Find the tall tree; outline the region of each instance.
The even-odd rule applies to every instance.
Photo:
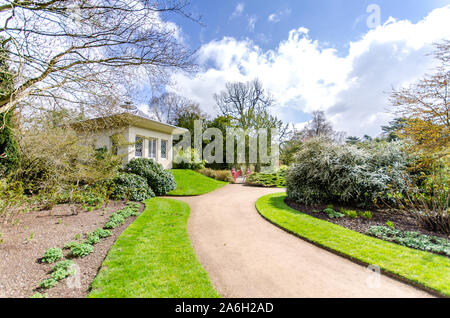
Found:
[[[405,118],[405,122],[400,131],[400,136],[412,139],[415,143],[417,149],[447,155],[450,148],[450,115],[449,111],[450,107],[449,89],[450,71],[450,39],[436,45],[434,56],[440,63],[435,73],[431,75],[427,75],[421,80],[408,87],[393,91],[391,99],[396,114],[401,118]]]
[[[5,175],[16,169],[19,164],[20,156],[17,142],[14,135],[13,130],[14,119],[15,119],[13,110],[5,113],[0,113],[0,176]],[[10,71],[6,62],[7,54],[0,49],[0,99],[8,95],[13,89],[13,80],[12,82],[13,75]]]
[[[14,89],[0,99],[0,113],[7,112],[27,97],[34,96],[63,100],[67,102],[76,103],[80,94],[107,94],[106,90],[112,81],[123,82],[129,77],[133,78],[137,74],[154,74],[159,77],[169,68],[185,69],[191,66],[191,53],[179,42],[178,31],[173,24],[164,22],[168,14],[177,14],[193,19],[186,9],[188,3],[184,0],[126,0],[120,1],[102,0],[14,1],[0,2],[0,14],[5,18],[0,30],[0,47],[8,54],[10,67],[16,72]]]
[[[150,113],[158,120],[162,122],[174,125],[181,119],[181,117],[185,116],[193,111],[199,110],[198,105],[194,102],[188,99],[178,95],[174,93],[165,93],[160,96],[153,97],[149,104],[148,108]]]
[[[252,81],[244,83],[240,82],[231,83],[227,83],[224,91],[214,95],[220,114],[231,119],[231,122],[234,127],[240,128],[250,133],[251,131],[255,132],[260,129],[277,129],[279,134],[279,143],[284,137],[288,128],[282,121],[275,116],[271,114],[271,110],[275,105],[275,101],[271,95],[264,90],[260,81],[256,79]],[[259,171],[261,167],[261,156],[257,156],[256,170]],[[272,139],[269,131],[268,138],[268,149],[271,148],[270,140]],[[249,162],[250,153],[247,150],[246,162]],[[246,146],[250,137],[246,137]]]
[[[327,120],[324,111],[314,111],[312,115],[312,119],[303,130],[303,138],[310,139],[316,137],[326,137],[332,139],[335,134],[332,124]]]

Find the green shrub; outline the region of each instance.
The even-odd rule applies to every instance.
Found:
[[[154,193],[147,183],[147,179],[141,176],[135,174],[127,173],[120,173],[115,177],[111,181],[113,185],[113,190],[110,197],[114,200],[122,200],[127,199],[133,201],[143,201],[150,198],[155,197]]]
[[[64,246],[64,249],[70,249],[74,246],[78,244],[78,242],[73,241],[68,243],[67,242]]]
[[[58,269],[52,272],[50,277],[58,281],[59,281],[66,278],[67,277],[74,275],[75,271],[76,270],[68,268],[66,269],[62,268],[58,268]]]
[[[75,264],[72,260],[64,260],[59,262],[55,265],[52,267],[52,271],[62,270],[60,269],[62,269],[67,271],[69,268]]]
[[[176,152],[175,155],[173,162],[173,169],[177,169],[196,170],[194,171],[200,170],[205,168],[206,161],[204,160],[200,160],[200,157],[194,149],[183,151],[181,148],[180,150],[177,154]]]
[[[94,245],[99,243],[100,241],[100,237],[96,235],[92,234],[88,236],[85,242],[85,244],[87,244]]]
[[[286,177],[287,193],[289,200],[308,205],[321,204],[329,202],[352,203],[362,206],[371,206],[380,201],[393,202],[389,195],[389,186],[394,185],[401,191],[406,191],[406,186],[404,178],[408,175],[406,170],[410,160],[409,156],[403,151],[404,145],[400,142],[389,143],[381,142],[364,143],[364,147],[358,147],[346,144],[340,145],[334,145],[321,138],[317,138],[305,143],[297,154],[295,163],[289,168]]]
[[[161,164],[156,163],[151,159],[147,159],[142,158],[138,159],[135,159],[129,162],[126,166],[124,170],[128,173],[132,173],[140,176],[146,179],[149,187],[153,190],[155,194],[159,196],[164,195],[169,192],[176,189],[176,183],[174,178],[170,171],[164,169]]]
[[[370,220],[374,217],[373,216],[372,212],[368,211],[364,211],[366,212],[361,212],[360,215],[362,217],[365,219]]]
[[[48,298],[48,294],[46,293],[43,294],[38,292],[34,294],[29,298]]]
[[[41,259],[42,262],[45,263],[53,263],[63,258],[63,254],[62,249],[58,248],[51,248],[46,251]]]
[[[108,230],[101,228],[96,229],[93,233],[95,235],[101,238],[106,238],[111,236],[112,234],[112,232]]]
[[[203,169],[201,169],[197,171],[199,173],[207,177],[215,179],[215,180],[233,183],[234,181],[232,174],[230,170],[215,170],[207,168]]]
[[[395,229],[395,224],[393,222],[389,221],[387,221],[386,224],[387,227],[391,229]]]
[[[331,208],[325,208],[323,212],[327,214],[329,218],[333,219],[334,218],[341,218],[345,216],[345,215],[339,212],[338,212]]]
[[[104,229],[114,229],[124,224],[125,218],[124,220],[123,216],[117,213],[115,213],[111,215],[109,220],[104,227]]]
[[[450,241],[444,238],[433,236],[425,235],[415,232],[403,231],[393,228],[382,226],[373,226],[369,228],[366,234],[387,241],[396,243],[405,246],[412,248],[430,252],[448,256],[450,256]]]
[[[59,282],[55,279],[53,278],[49,278],[41,282],[39,286],[44,289],[49,289],[55,287],[58,283]]]
[[[353,210],[349,210],[342,208],[341,207],[340,212],[348,217],[350,217],[352,219],[356,219],[358,216],[357,212]]]
[[[93,246],[89,244],[77,244],[76,246],[72,247],[71,252],[72,256],[74,257],[78,257],[82,258],[92,253],[93,251]]]
[[[253,173],[247,178],[246,183],[250,185],[256,186],[267,187],[279,187],[277,188],[285,187],[286,185],[285,173],[285,169],[280,169],[278,172],[269,174],[259,173]]]

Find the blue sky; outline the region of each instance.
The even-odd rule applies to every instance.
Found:
[[[348,42],[357,39],[368,31],[366,21],[370,13],[366,13],[367,7],[371,4],[378,4],[381,9],[381,19],[383,23],[391,16],[397,19],[408,19],[415,24],[434,9],[450,3],[448,0],[385,0],[381,1],[367,0],[250,0],[241,1],[192,0],[188,10],[192,12],[197,16],[201,16],[204,27],[183,18],[173,20],[182,27],[188,45],[194,49],[199,48],[202,44],[228,36],[238,39],[249,38],[263,48],[268,49],[275,48],[286,36],[290,30],[300,27],[305,27],[309,29],[311,38],[330,44],[344,54],[348,49]],[[242,14],[232,16],[239,4],[243,5]],[[256,19],[254,30],[249,27],[249,21],[252,17]],[[273,14],[277,15],[276,23],[269,21],[269,16]]]
[[[166,88],[198,102],[203,109],[213,115],[218,112],[212,95],[223,89],[226,82],[248,81],[258,77],[277,100],[277,107],[273,110],[280,118],[300,128],[310,119],[310,114],[315,110],[323,110],[338,130],[344,131],[351,135],[378,135],[381,131],[380,126],[392,120],[392,115],[386,110],[389,106],[389,92],[417,80],[436,65],[428,54],[434,42],[450,38],[450,0],[367,0],[286,0],[278,1],[256,0],[238,1],[192,0],[188,11],[202,17],[203,26],[179,16],[171,21],[176,23],[186,45],[197,51],[196,60],[201,69],[197,74],[189,75],[178,73],[172,75],[173,86]],[[370,14],[365,11],[374,3],[380,8],[381,21],[377,27],[370,28],[367,23]]]

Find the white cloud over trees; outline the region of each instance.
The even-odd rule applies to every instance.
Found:
[[[200,103],[203,109],[211,113],[217,112],[213,95],[222,89],[228,81],[247,81],[258,77],[264,86],[270,90],[278,102],[277,114],[291,114],[284,119],[299,125],[301,121],[292,120],[291,113],[311,113],[316,110],[324,110],[331,120],[337,130],[344,130],[350,135],[378,135],[381,131],[380,126],[391,120],[387,111],[390,89],[406,85],[420,78],[434,67],[432,57],[426,54],[432,50],[432,44],[441,40],[450,38],[450,6],[433,10],[427,17],[415,24],[407,20],[397,21],[391,18],[383,25],[369,31],[359,39],[349,43],[349,50],[343,54],[325,44],[310,38],[307,29],[302,27],[290,31],[286,40],[280,42],[276,49],[264,51],[250,39],[240,40],[229,37],[203,45],[198,52],[197,60],[202,70],[193,77],[179,72],[173,76],[174,88],[176,92]]]

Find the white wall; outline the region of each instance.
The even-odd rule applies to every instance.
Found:
[[[172,160],[173,156],[172,145],[172,135],[164,133],[141,128],[132,126],[130,126],[128,130],[128,140],[131,142],[135,142],[136,135],[137,136],[149,139],[156,139],[157,141],[156,161],[162,165],[166,169],[172,169]],[[161,158],[161,140],[167,140],[167,159]],[[148,140],[145,140],[144,144],[143,155],[144,158],[149,158],[149,149]],[[129,147],[128,157],[128,161],[135,158],[135,150],[134,145]]]
[[[134,144],[136,136],[147,138],[144,142],[143,154],[143,158],[149,158],[149,150],[148,139],[157,139],[156,161],[161,164],[166,169],[172,169],[172,163],[173,154],[172,147],[172,135],[137,127],[131,126],[127,128],[112,130],[108,130],[97,132],[93,135],[94,144],[96,149],[105,147],[110,151],[112,148],[111,136],[118,133],[123,133],[126,141]],[[131,145],[126,148],[119,149],[118,154],[124,156],[124,162],[126,163],[135,158],[135,149],[134,145]],[[161,140],[167,140],[167,159],[161,158]]]

